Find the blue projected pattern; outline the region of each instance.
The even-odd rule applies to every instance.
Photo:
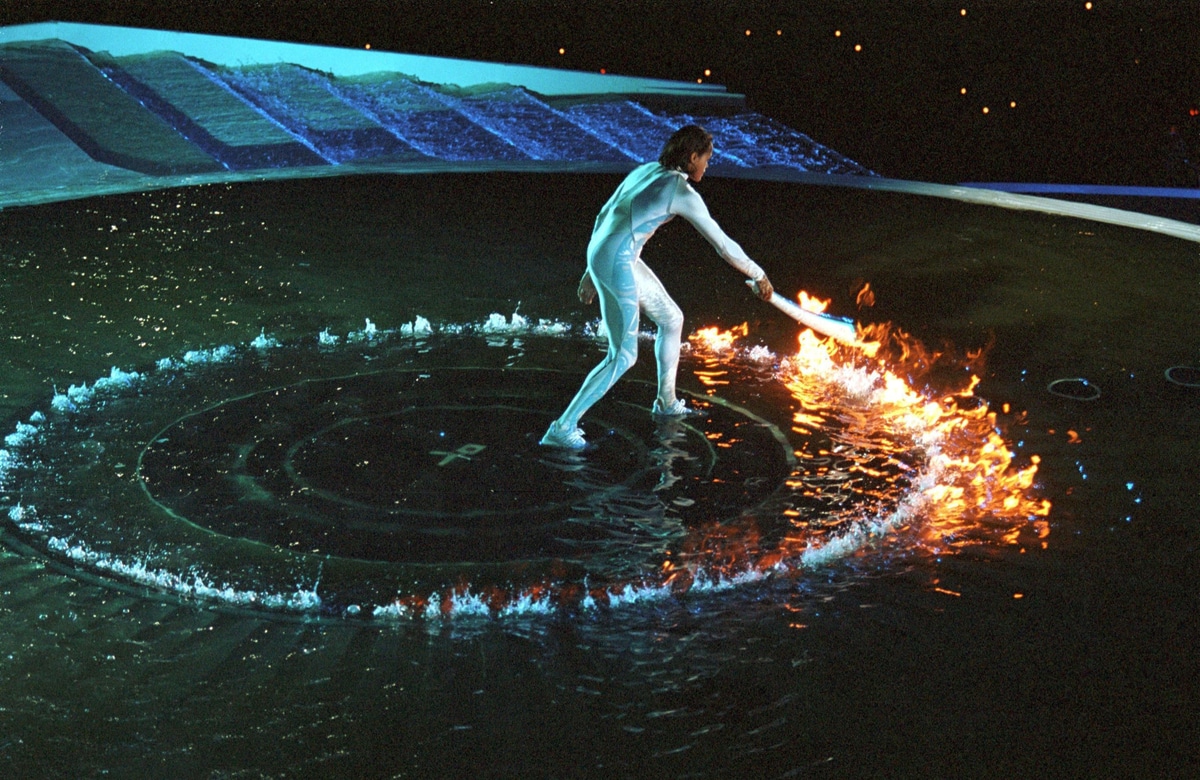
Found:
[[[0,176],[15,184],[51,159],[70,158],[65,139],[95,162],[118,169],[104,172],[105,183],[117,186],[127,172],[152,177],[186,176],[219,179],[239,172],[304,171],[347,165],[406,171],[433,170],[443,164],[503,163],[534,171],[539,166],[620,169],[655,158],[669,132],[690,121],[706,125],[718,139],[712,170],[788,169],[805,173],[872,174],[860,165],[769,118],[743,110],[729,99],[608,94],[549,96],[503,82],[465,87],[430,83],[395,71],[341,76],[290,63],[220,65],[174,51],[115,56],[58,40],[11,42],[0,47],[0,117],[16,140],[0,156]],[[57,165],[67,178],[59,186],[71,188],[68,167]]]

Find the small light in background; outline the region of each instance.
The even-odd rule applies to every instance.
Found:
[[[856,44],[854,48],[855,52],[861,52],[862,50],[862,45],[860,44]]]
[[[1009,106],[1010,108],[1014,108],[1015,109],[1017,105],[1016,101],[1010,101]]]
[[[1085,5],[1085,9],[1089,11],[1092,10],[1093,6],[1092,2],[1086,2]]]
[[[365,46],[365,49],[370,50],[371,48],[371,44],[367,43]]]
[[[706,77],[710,77],[711,75],[711,69],[705,69],[704,72],[704,76]]]
[[[837,37],[841,37],[842,33],[839,29],[834,32],[834,36]]]
[[[982,113],[987,115],[990,111],[989,107],[986,106],[982,108]]]
[[[967,15],[967,11],[965,8],[961,9],[960,10],[960,15],[965,17]]]
[[[777,29],[776,34],[777,36],[781,36],[782,35],[782,31],[781,29]]]
[[[959,94],[966,95],[968,91],[966,87],[962,87]]]
[[[558,50],[558,53],[561,55],[565,55],[565,48],[561,48],[561,46]]]
[[[753,33],[752,32],[750,29],[746,29],[745,31],[745,35],[748,36],[749,36]]]

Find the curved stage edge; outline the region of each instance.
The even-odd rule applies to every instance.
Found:
[[[230,172],[147,178],[135,185],[108,181],[91,186],[66,190],[52,188],[0,194],[0,210],[91,197],[206,185],[379,174],[407,175],[525,173],[600,175],[621,175],[633,169],[634,165],[580,162],[527,162],[492,161],[485,163],[440,163],[400,164],[372,163],[248,172]],[[925,196],[1020,211],[1032,211],[1137,229],[1200,243],[1200,225],[1123,209],[966,185],[951,185],[874,176],[810,173],[786,169],[727,169],[709,169],[710,176],[750,180],[839,187]]]

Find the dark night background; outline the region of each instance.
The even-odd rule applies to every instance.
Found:
[[[55,20],[127,25],[393,51],[683,80],[702,78],[746,95],[750,108],[785,122],[886,176],[942,182],[1011,181],[1195,187],[1200,183],[1191,155],[1200,156],[1200,89],[1200,3],[1183,0],[1093,0],[1037,0],[871,1],[817,0],[682,2],[487,0],[275,0],[71,2],[60,0],[3,0],[0,24]]]

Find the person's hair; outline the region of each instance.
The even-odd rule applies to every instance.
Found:
[[[659,158],[659,164],[668,169],[686,172],[691,161],[692,154],[702,155],[711,150],[713,138],[702,126],[692,124],[684,126],[675,131],[665,144]]]

